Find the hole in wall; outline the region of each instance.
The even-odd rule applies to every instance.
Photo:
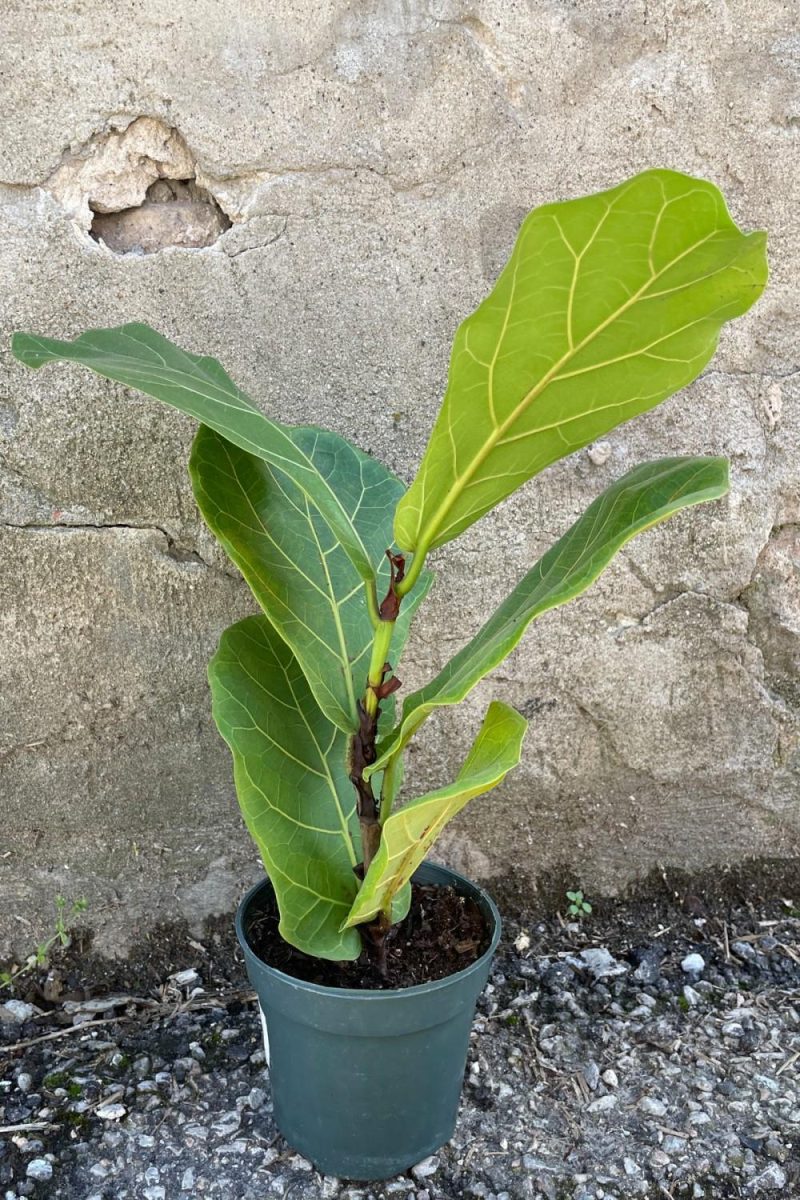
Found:
[[[206,176],[180,132],[157,118],[139,116],[120,128],[96,134],[85,144],[67,154],[46,185],[83,233],[118,254],[151,254],[168,247],[201,248],[212,245],[233,223],[213,194],[214,181]]]
[[[200,248],[212,245],[232,224],[210,192],[194,181],[163,178],[150,185],[141,204],[110,212],[93,212],[89,233],[97,241],[101,241],[111,250],[120,254],[133,253],[150,254],[170,246]]]

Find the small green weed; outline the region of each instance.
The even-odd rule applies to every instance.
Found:
[[[56,911],[53,934],[38,944],[22,966],[12,966],[10,970],[0,970],[0,989],[7,988],[13,990],[14,985],[21,976],[35,969],[46,965],[53,947],[57,945],[65,948],[71,943],[70,924],[75,917],[86,911],[88,904],[84,897],[76,899],[69,904],[65,897],[59,894],[55,898],[55,907]]]
[[[570,902],[567,909],[567,916],[574,917],[580,919],[589,916],[592,912],[592,905],[586,901],[583,891],[579,890],[566,892],[566,897]]]

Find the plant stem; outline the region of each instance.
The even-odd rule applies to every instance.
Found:
[[[366,711],[372,718],[377,714],[379,702],[378,691],[383,683],[386,670],[388,656],[395,625],[395,621],[380,620],[375,630],[368,673],[368,679],[363,702]]]
[[[390,758],[385,769],[382,784],[380,810],[380,821],[382,826],[390,814],[396,790],[395,780],[397,771],[401,761],[401,755],[399,751]]]
[[[414,555],[408,572],[402,579],[397,582],[396,589],[397,597],[401,599],[413,588],[421,573],[425,563],[427,549],[419,548]]]
[[[365,587],[367,607],[370,619],[373,629],[377,629],[380,621],[375,583],[374,579],[365,582]]]

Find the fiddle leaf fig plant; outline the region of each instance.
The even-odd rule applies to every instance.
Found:
[[[509,705],[493,701],[454,781],[397,807],[405,747],[434,708],[456,704],[509,654],[535,617],[585,592],[627,540],[678,511],[727,493],[727,462],[717,457],[668,457],[637,466],[613,482],[525,575],[450,662],[395,710],[398,663],[412,619],[433,581],[427,559],[544,468],[653,407],[695,378],[713,355],[722,325],[752,306],[766,284],[765,234],[740,232],[713,184],[674,172],[651,169],[606,192],[537,208],[525,220],[507,265],[490,294],[456,331],[445,398],[417,475],[408,490],[390,471],[335,433],[311,427],[290,427],[268,417],[241,392],[214,359],[185,352],[142,323],[91,331],[70,342],[17,333],[13,353],[31,368],[66,359],[161,400],[199,420],[190,461],[191,482],[202,516],[251,588],[262,614],[237,622],[224,633],[209,669],[214,718],[231,751],[240,806],[276,892],[282,937],[307,954],[334,960],[355,959],[365,946],[383,962],[388,931],[409,911],[411,877],[446,824],[469,800],[493,789],[518,762],[527,722]]]

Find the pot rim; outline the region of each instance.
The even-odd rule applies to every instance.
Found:
[[[255,896],[264,888],[271,885],[267,875],[250,888],[240,902],[235,916],[235,928],[238,940],[246,956],[250,956],[259,966],[283,984],[287,984],[317,995],[345,999],[359,999],[365,1002],[377,1003],[382,999],[412,997],[437,991],[459,982],[477,971],[493,957],[499,943],[502,932],[502,920],[494,900],[484,888],[460,873],[441,864],[425,861],[418,870],[429,870],[448,877],[452,883],[466,885],[467,891],[477,893],[477,898],[488,910],[493,926],[490,942],[483,954],[470,965],[440,979],[406,987],[378,989],[339,988],[303,980],[279,970],[262,960],[251,947],[244,930],[244,915]]]

